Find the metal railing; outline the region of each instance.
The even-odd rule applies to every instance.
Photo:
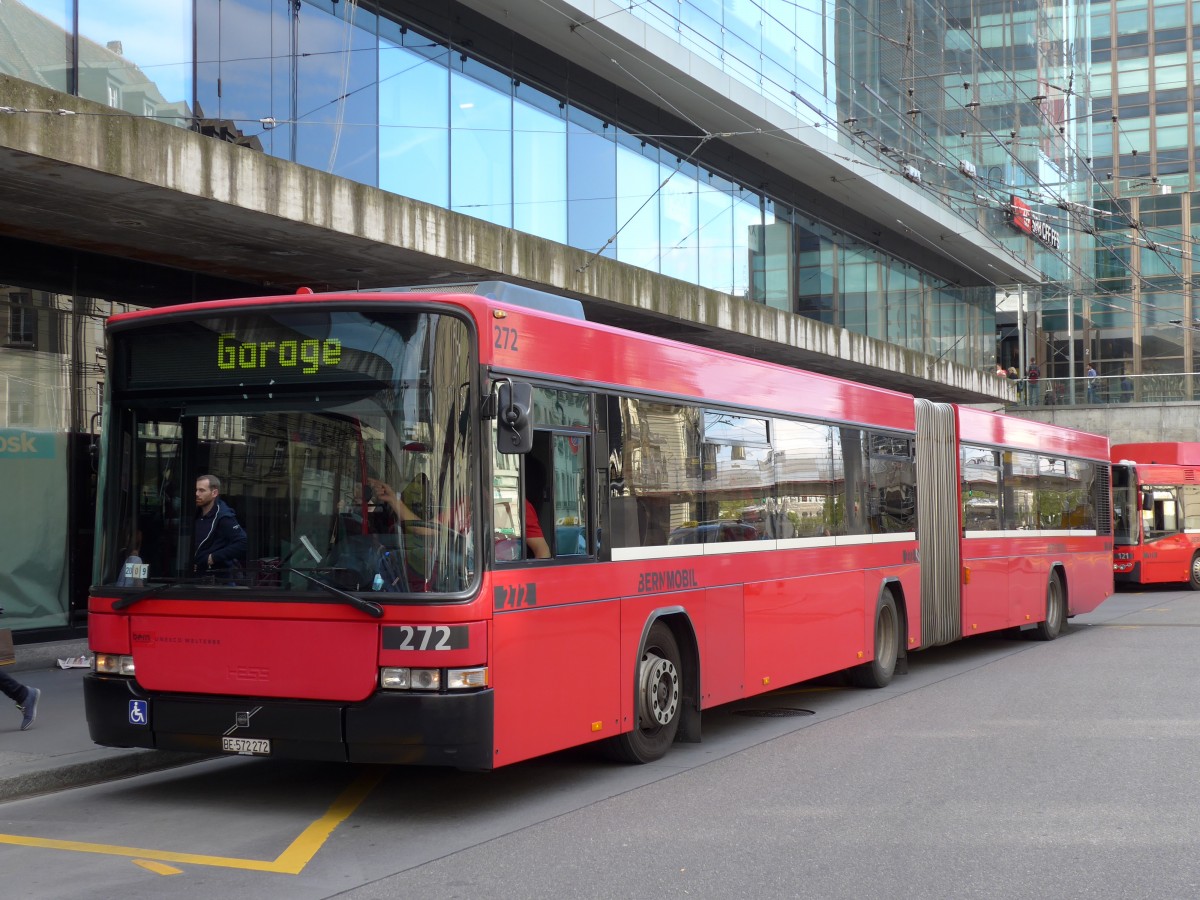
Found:
[[[1162,374],[1096,376],[1093,380],[1082,374],[1073,379],[1040,377],[1035,384],[1021,378],[1016,383],[1018,398],[1017,405],[1032,406],[1077,405],[1102,405],[1122,403],[1152,403],[1157,404],[1200,401],[1200,373],[1166,373]]]

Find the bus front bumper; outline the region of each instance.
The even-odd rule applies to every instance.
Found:
[[[1125,563],[1115,564],[1113,576],[1116,583],[1141,583],[1140,562],[1127,562]]]
[[[372,763],[450,766],[467,769],[492,769],[494,712],[493,693],[490,689],[465,693],[377,692],[361,703],[348,703],[241,697],[205,697],[145,692],[133,678],[90,673],[84,677],[85,712],[91,739],[100,745],[223,754],[223,737],[268,740],[270,757]]]

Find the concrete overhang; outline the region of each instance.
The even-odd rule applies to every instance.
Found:
[[[881,167],[879,161],[834,138],[834,129],[815,112],[799,116],[745,85],[610,0],[503,0],[459,0],[462,4],[627,91],[694,124],[700,132],[720,137],[733,135],[732,145],[810,189],[816,195],[849,210],[866,210],[883,231],[910,240],[975,276],[974,284],[1039,283],[1041,273],[994,238],[923,191]]]
[[[207,297],[289,292],[303,285],[319,290],[503,278],[581,299],[590,319],[948,401],[990,403],[1015,400],[1006,382],[984,373],[805,318],[692,285],[157,122],[136,117],[0,75],[0,105],[18,112],[0,115],[0,239],[7,243],[0,277],[32,286],[152,305]],[[192,276],[190,292],[167,293],[161,288],[163,271]],[[89,260],[106,270],[106,280],[89,268]]]

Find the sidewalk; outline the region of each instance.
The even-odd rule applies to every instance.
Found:
[[[207,757],[184,753],[98,747],[90,740],[84,716],[82,678],[88,669],[59,669],[56,660],[88,654],[86,639],[17,646],[17,662],[2,669],[24,683],[42,690],[35,722],[29,730],[20,732],[21,713],[0,693],[0,802],[122,777],[193,762]]]

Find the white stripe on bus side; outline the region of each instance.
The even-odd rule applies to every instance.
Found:
[[[810,549],[833,546],[847,546],[907,542],[915,540],[915,532],[829,536],[773,540],[718,542],[713,543],[624,548],[613,548],[612,559],[618,561],[669,558],[683,558],[702,555],[732,554],[781,550]]]

